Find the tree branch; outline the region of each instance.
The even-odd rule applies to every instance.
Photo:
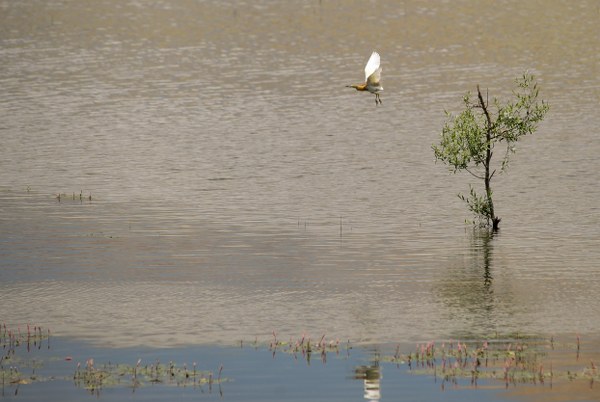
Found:
[[[468,169],[470,168],[465,167],[464,169],[473,176],[478,179],[482,180],[485,178],[482,176],[478,175],[474,173],[470,170]]]
[[[484,102],[480,89],[479,85],[477,85],[478,97],[481,107],[486,117],[488,124],[488,128],[491,128],[492,125],[491,118],[487,109],[487,107],[485,103]]]

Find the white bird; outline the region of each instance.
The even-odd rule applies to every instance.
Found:
[[[382,103],[379,93],[384,90],[380,83],[382,67],[381,69],[380,64],[380,55],[374,51],[371,55],[365,67],[365,82],[361,84],[347,85],[347,87],[355,88],[358,91],[367,91],[371,93],[375,94],[375,99],[376,105]]]

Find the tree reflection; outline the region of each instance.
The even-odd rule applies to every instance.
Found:
[[[486,231],[482,235],[477,237],[481,242],[481,246],[483,257],[483,266],[484,272],[483,276],[484,280],[484,290],[490,293],[494,293],[492,287],[493,277],[490,268],[492,257],[491,253],[492,249],[492,240],[494,236],[497,232],[484,230]]]
[[[500,305],[494,292],[494,238],[500,235],[496,232],[474,228],[473,232],[469,234],[468,245],[459,255],[453,258],[451,263],[436,288],[438,299],[445,305],[453,320],[462,320],[471,325],[490,326],[497,321],[495,316],[500,312],[496,311]]]

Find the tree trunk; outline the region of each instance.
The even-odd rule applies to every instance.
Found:
[[[492,196],[492,192],[490,183],[491,179],[490,168],[492,156],[493,153],[491,148],[492,144],[492,125],[491,118],[487,109],[487,106],[483,99],[479,86],[477,86],[479,103],[486,117],[487,122],[486,127],[486,146],[485,173],[484,179],[485,185],[486,197],[488,205],[488,212],[489,210],[488,221],[492,220],[492,227],[495,232],[497,230],[501,219],[495,216]]]

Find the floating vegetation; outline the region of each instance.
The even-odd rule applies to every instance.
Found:
[[[583,359],[582,354],[581,340],[579,336],[572,342],[556,342],[553,337],[549,339],[537,336],[515,333],[501,335],[495,334],[484,337],[465,336],[465,340],[453,340],[441,342],[429,342],[417,344],[415,349],[407,353],[403,352],[398,344],[393,354],[377,353],[374,360],[377,366],[383,363],[395,364],[398,369],[406,368],[411,375],[425,375],[432,376],[435,382],[441,381],[442,390],[449,385],[457,387],[466,385],[477,388],[479,380],[485,380],[487,385],[497,382],[499,387],[519,384],[538,385],[547,385],[551,388],[553,383],[568,381],[588,381],[591,388],[600,378],[600,370],[593,359]],[[342,357],[348,356],[353,347],[349,341],[340,344],[339,340],[326,340],[324,334],[317,342],[304,335],[297,340],[281,341],[274,330],[271,340],[263,344],[274,356],[278,352],[291,355],[296,359],[300,356],[310,364],[312,356],[318,356],[323,363],[327,363],[327,356],[332,353],[339,357],[342,350]],[[256,339],[253,344],[257,349],[260,343]]]
[[[83,193],[83,189],[82,191],[81,189],[79,195],[74,192],[72,194],[62,193],[58,192],[60,193],[55,194],[55,197],[60,204],[60,202],[69,201],[79,201],[79,203],[83,203],[83,201],[93,202],[92,201],[92,193],[86,194]],[[28,191],[29,193],[29,189],[28,187]]]
[[[142,360],[138,359],[135,365],[109,363],[97,366],[93,358],[87,360],[84,367],[78,364],[73,376],[76,386],[86,389],[91,393],[98,395],[102,389],[123,386],[130,387],[134,390],[140,387],[150,384],[158,384],[174,386],[191,387],[202,389],[205,385],[211,393],[212,387],[217,384],[220,393],[222,393],[220,385],[228,380],[222,376],[223,365],[221,365],[216,375],[211,371],[200,371],[195,361],[190,369],[186,364],[178,367],[172,360],[167,364],[163,364],[158,361],[148,365],[142,365]]]
[[[22,332],[20,325],[17,330],[9,329],[4,322],[0,328],[0,346],[2,346],[4,353],[2,360],[4,362],[14,356],[17,349],[21,346],[26,345],[28,352],[33,348],[41,349],[43,341],[47,341],[48,349],[50,346],[50,329],[44,329],[40,326],[30,326],[28,323]]]
[[[16,331],[8,328],[4,322],[0,328],[0,346],[2,346],[2,356],[0,360],[0,372],[2,384],[2,395],[4,395],[6,386],[15,387],[14,395],[18,395],[19,386],[47,380],[47,379],[36,374],[36,370],[42,367],[41,361],[33,358],[26,359],[16,354],[17,350],[24,349],[28,352],[41,349],[44,341],[49,349],[50,347],[50,330],[37,326],[31,326],[27,323],[26,328],[17,327]]]
[[[376,393],[383,366],[388,365],[414,376],[428,376],[443,389],[448,388],[473,387],[498,388],[521,385],[541,385],[550,390],[559,385],[576,383],[591,389],[600,378],[600,371],[597,366],[600,356],[596,340],[588,343],[579,336],[573,336],[569,341],[519,334],[493,335],[485,336],[464,336],[462,340],[451,340],[420,343],[415,346],[376,345],[369,356],[369,365],[356,366],[354,378],[364,380],[367,394]],[[173,361],[164,362],[138,359],[128,363],[116,362],[99,363],[92,358],[76,364],[72,357],[48,357],[49,352],[43,351],[44,358],[35,358],[37,350],[50,348],[51,330],[37,326],[27,325],[11,329],[4,324],[0,328],[0,341],[1,351],[0,370],[3,396],[7,391],[17,395],[21,386],[44,381],[66,381],[97,396],[105,389],[126,388],[135,392],[138,388],[150,386],[187,387],[211,394],[216,387],[222,396],[221,385],[229,380],[223,376],[223,365],[215,371],[201,370],[196,363],[179,365]],[[240,342],[240,347],[247,345],[263,352],[267,350],[274,357],[278,354],[304,361],[309,365],[315,358],[326,364],[329,357],[347,359],[355,347],[348,341],[342,342],[338,339],[327,339],[325,334],[315,338],[305,335],[283,341],[274,330],[264,342]],[[59,376],[50,375],[44,366],[60,360],[71,362],[72,366]]]
[[[223,365],[215,372],[200,369],[195,361],[189,368],[185,363],[181,366],[172,361],[164,364],[158,360],[150,364],[142,364],[142,360],[138,359],[136,364],[132,365],[117,363],[96,364],[93,358],[87,359],[84,365],[78,362],[72,377],[41,377],[35,372],[44,366],[44,362],[63,360],[72,361],[73,357],[36,359],[29,353],[43,348],[50,349],[50,330],[37,326],[28,325],[24,328],[19,327],[15,330],[9,329],[4,323],[0,328],[0,345],[2,349],[2,357],[0,361],[0,373],[2,385],[1,395],[5,394],[5,388],[14,389],[14,395],[18,394],[19,386],[38,382],[54,380],[73,381],[76,386],[88,390],[91,394],[99,395],[101,390],[116,387],[129,387],[134,390],[149,384],[158,384],[166,386],[195,387],[204,392],[206,387],[211,394],[214,386],[218,387],[219,393],[222,394],[221,384],[229,380],[222,376]],[[27,358],[20,356],[26,351]]]
[[[487,340],[451,341],[439,343],[430,342],[417,345],[414,351],[405,355],[401,354],[398,347],[394,355],[382,358],[385,361],[407,366],[410,372],[415,375],[429,375],[441,380],[442,389],[448,384],[457,386],[460,380],[466,379],[471,386],[477,386],[479,379],[500,381],[504,386],[523,384],[547,384],[551,387],[553,382],[581,380],[589,381],[591,385],[600,379],[600,372],[593,360],[583,361],[580,357],[580,339],[577,335],[577,344],[561,343],[534,336],[515,335],[491,338]]]
[[[340,349],[351,349],[349,341],[341,346],[339,339],[327,341],[323,334],[317,343],[305,334],[301,338],[294,340],[291,338],[287,341],[283,341],[277,338],[277,334],[273,330],[271,340],[268,346],[274,357],[277,351],[290,354],[297,359],[299,355],[306,360],[309,365],[313,356],[318,356],[323,363],[326,363],[328,353],[334,353],[339,356]],[[257,346],[258,342],[256,339],[253,345]]]

